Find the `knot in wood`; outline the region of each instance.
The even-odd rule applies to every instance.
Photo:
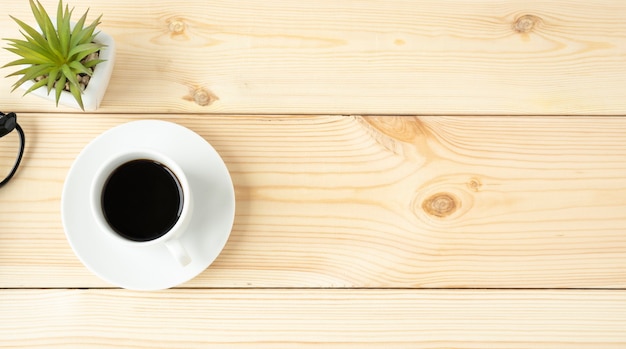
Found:
[[[430,215],[442,218],[450,215],[456,211],[460,206],[460,201],[453,195],[449,193],[437,193],[424,200],[422,207],[425,212]]]
[[[467,187],[471,190],[475,192],[481,191],[480,190],[482,186],[482,185],[481,181],[477,178],[471,178],[467,184]]]
[[[514,30],[519,33],[530,33],[536,26],[541,20],[539,17],[532,15],[528,14],[520,17],[514,22],[513,27]]]
[[[181,34],[185,32],[186,24],[182,21],[177,19],[175,20],[170,21],[169,26],[169,30],[174,34]]]
[[[213,98],[212,97],[211,93],[210,93],[204,89],[200,88],[195,90],[193,94],[193,98],[195,102],[196,103],[201,106],[206,106],[212,103]]]

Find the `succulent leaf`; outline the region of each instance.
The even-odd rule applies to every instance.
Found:
[[[92,68],[98,64],[103,62],[106,60],[98,59],[93,59],[95,60],[90,60],[84,63],[83,65],[87,68]]]
[[[25,80],[31,80],[43,75],[47,74],[50,69],[53,66],[48,64],[44,64],[42,65],[32,65],[8,75],[7,77],[11,76],[22,75],[26,76],[28,78]]]
[[[25,45],[47,57],[48,55],[48,50],[44,47],[31,38],[26,38],[27,41],[14,39],[5,39],[8,41],[10,46],[16,47],[20,45]]]
[[[25,58],[33,57],[37,57],[45,60],[54,61],[56,57],[48,51],[41,47],[28,41],[19,40],[15,40],[11,39],[10,41],[11,51]]]
[[[44,22],[45,22],[41,14],[37,5],[36,3],[31,0],[29,1],[31,9],[31,10],[39,27],[43,29],[44,27]]]
[[[70,67],[67,65],[63,65],[61,68],[61,70],[67,79],[70,83],[70,87],[72,85],[77,85],[78,87],[78,81],[76,77],[76,73],[72,71]]]
[[[55,83],[58,79],[58,77],[60,73],[60,69],[56,68],[52,70],[49,72],[48,77],[47,90],[49,94],[50,92],[54,86]]]
[[[6,76],[7,77],[9,77],[21,75],[25,75],[32,71],[33,67],[31,66],[30,66],[14,72]],[[46,71],[48,68],[49,67],[43,66],[38,66],[42,71]]]
[[[83,109],[84,111],[84,108],[81,93],[82,95],[82,92],[79,86],[71,83],[70,86],[70,91],[78,103],[82,110]]]
[[[96,52],[102,48],[102,45],[91,43],[85,43],[87,44],[82,44],[77,46],[73,48],[69,51],[68,56],[69,57],[74,58],[71,60],[76,60],[80,61],[88,55],[92,53]]]
[[[67,81],[64,75],[62,73],[61,76],[55,85],[56,105],[58,108],[58,103],[60,99],[61,94],[64,89],[65,85]]]
[[[94,35],[95,30],[97,27],[101,22],[100,22],[102,15],[100,15],[96,20],[91,23],[88,27],[84,28],[85,33],[86,35],[85,36],[80,43],[83,44],[83,43],[92,42],[94,38],[95,34]]]
[[[46,85],[48,81],[48,79],[47,77],[37,82],[27,90],[24,94],[25,95],[41,87]]]
[[[13,86],[13,91],[25,82],[27,81],[36,79],[38,77],[43,76],[43,74],[47,72],[50,68],[50,67],[46,65],[41,65],[43,66],[32,66],[28,68],[24,69],[25,70],[26,70],[23,74],[22,78],[16,82]]]
[[[87,10],[75,25],[71,35],[70,43],[70,47],[74,47],[78,45],[78,44],[82,38],[81,35],[83,32],[83,28],[88,14],[88,10]]]
[[[26,33],[27,34],[22,33],[25,37],[34,39],[39,45],[43,47],[47,46],[47,42],[45,38],[42,34],[32,27],[20,20],[12,16],[10,16]]]
[[[79,74],[86,74],[91,76],[92,74],[93,73],[79,61],[74,61],[70,63],[69,66],[73,71]]]
[[[13,66],[28,65],[32,64],[32,63],[25,59],[19,59],[8,63],[1,67],[4,68]]]
[[[50,62],[49,58],[41,55],[27,48],[22,47],[22,48],[11,47],[7,47],[6,50],[14,53],[21,56],[31,64],[45,64]]]
[[[66,7],[65,13],[63,10],[63,5],[62,0],[59,3],[57,13],[57,30],[59,38],[60,49],[63,56],[67,56],[69,50],[70,34],[71,36],[70,26],[70,22],[69,11]]]

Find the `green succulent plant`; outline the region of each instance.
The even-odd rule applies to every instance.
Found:
[[[40,30],[35,29],[17,18],[10,16],[20,27],[25,40],[17,39],[4,39],[10,43],[5,49],[22,57],[5,65],[2,68],[14,66],[27,65],[27,67],[14,72],[6,77],[23,75],[13,86],[13,91],[27,81],[37,81],[23,94],[25,95],[43,86],[47,86],[48,94],[54,89],[56,94],[56,101],[57,107],[62,92],[69,84],[69,91],[83,110],[82,91],[78,77],[86,75],[91,76],[96,65],[104,61],[100,59],[92,59],[93,54],[100,50],[105,46],[94,42],[96,28],[100,23],[101,16],[89,25],[85,26],[88,11],[72,26],[71,21],[72,11],[60,1],[57,8],[56,27],[39,1],[29,0],[32,12]]]

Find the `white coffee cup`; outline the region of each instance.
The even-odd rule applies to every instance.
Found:
[[[163,244],[178,263],[183,267],[191,263],[191,257],[181,242],[181,238],[191,220],[193,205],[192,194],[187,177],[182,169],[174,160],[162,153],[149,149],[133,149],[115,155],[104,161],[97,171],[91,186],[91,202],[92,212],[100,229],[118,242],[139,248]],[[169,225],[159,225],[159,232],[148,232],[139,240],[127,226],[144,227],[154,223],[150,217],[156,220],[165,216],[169,217]],[[170,202],[174,194],[172,185],[177,185],[179,202]],[[142,209],[146,207],[142,215],[134,215],[133,206],[142,205]],[[157,213],[159,208],[173,206],[166,215]],[[163,182],[168,174],[173,176],[172,182]],[[163,187],[167,187],[169,195],[160,195]],[[176,204],[177,218],[171,215]],[[167,186],[154,186],[153,182],[162,184],[167,183]],[[124,187],[117,183],[136,184]],[[143,172],[136,168],[146,168]],[[140,177],[147,174],[151,178]],[[153,214],[150,209],[157,209]],[[162,174],[158,168],[164,170]]]

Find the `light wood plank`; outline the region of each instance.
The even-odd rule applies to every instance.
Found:
[[[214,145],[230,169],[236,189],[237,210],[233,231],[227,246],[213,266],[184,286],[202,287],[626,287],[626,119],[606,117],[367,117],[330,116],[286,117],[188,116],[21,114],[21,120],[30,137],[22,168],[13,182],[0,191],[0,287],[77,287],[108,286],[82,267],[65,240],[60,217],[60,198],[64,178],[77,153],[103,130],[135,118],[158,118],[174,121],[193,129]]]
[[[385,1],[359,0],[346,2],[329,0],[277,1],[245,0],[236,2],[192,0],[177,2],[161,0],[101,1],[73,0],[78,12],[91,6],[93,15],[104,14],[102,28],[116,38],[119,53],[112,83],[103,103],[102,112],[296,113],[331,114],[626,114],[626,71],[624,60],[626,53],[626,2],[617,0],[573,1],[485,0],[475,1],[453,0],[393,0]],[[53,111],[55,106],[32,97],[21,98],[19,93],[8,93],[13,79],[0,79],[0,107],[20,111]],[[0,6],[13,15],[26,20],[30,19],[28,2],[1,0]],[[0,20],[0,37],[18,37],[18,27],[5,15]],[[201,106],[193,102],[195,91],[201,99],[211,96],[209,105]],[[0,66],[13,59],[9,52],[0,49]],[[57,0],[41,0],[49,8],[54,10]]]
[[[626,293],[622,291],[496,291],[316,290],[181,290],[151,293],[139,293],[116,290],[1,290],[0,295],[0,348],[7,348],[205,348],[303,348],[316,347],[349,348],[456,348],[460,349],[495,348],[623,348],[626,344]]]

